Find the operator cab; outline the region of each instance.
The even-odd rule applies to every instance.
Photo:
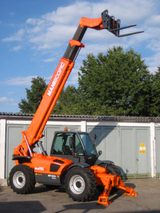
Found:
[[[64,131],[62,132],[55,132],[55,134],[52,145],[50,155],[64,158],[72,160],[75,163],[86,163],[90,165],[90,166],[94,165],[99,155],[98,154],[94,144],[91,139],[88,133],[84,132],[72,132]]]

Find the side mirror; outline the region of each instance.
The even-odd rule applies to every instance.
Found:
[[[100,151],[102,150],[98,151],[98,158],[101,154],[102,156],[102,151]]]
[[[98,139],[97,138],[97,135],[95,133],[94,135],[94,140]]]

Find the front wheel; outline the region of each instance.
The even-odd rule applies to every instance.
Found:
[[[96,188],[96,180],[94,175],[90,170],[86,168],[82,168],[76,167],[77,168],[73,168],[67,172],[65,179],[65,187],[66,191],[73,200],[78,201],[85,201],[90,200],[93,195],[94,195]]]
[[[11,187],[15,193],[16,192],[18,194],[27,194],[31,192],[34,188],[35,184],[35,177],[33,169],[25,165],[18,165],[13,167],[10,173],[10,177],[9,178]]]

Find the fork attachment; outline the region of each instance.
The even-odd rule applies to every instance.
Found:
[[[104,185],[104,189],[101,195],[99,196],[98,201],[97,203],[103,205],[110,205],[111,203],[111,201],[109,201],[109,196],[112,189],[112,187],[117,187],[115,188],[120,189],[124,191],[125,191],[124,195],[129,195],[127,196],[133,197],[137,196],[137,194],[132,187],[129,187],[125,186],[124,182],[122,182],[121,177],[115,175],[109,174],[107,174],[107,169],[99,166],[94,165],[96,166],[91,166],[90,168],[94,174],[96,178],[97,185]]]

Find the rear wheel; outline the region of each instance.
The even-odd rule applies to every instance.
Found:
[[[119,169],[116,165],[112,164],[108,164],[110,165],[107,165],[107,173],[110,174],[111,174],[121,177],[121,173]],[[116,193],[119,189],[118,189],[115,187],[113,187],[111,191],[111,195],[112,194]]]
[[[107,174],[111,174],[121,177],[122,176],[120,171],[118,167],[116,165],[112,164],[111,164],[102,163],[98,165],[107,169]],[[119,190],[115,187],[113,187],[110,194],[113,194],[117,192]],[[98,189],[101,193],[104,189],[104,186],[98,186]]]
[[[73,168],[67,172],[65,179],[65,187],[66,191],[73,200],[78,201],[85,201],[90,200],[93,195],[94,195],[96,188],[96,182],[94,174],[88,169],[87,168],[83,168],[75,167],[77,168]]]
[[[107,167],[107,173],[110,174],[116,175],[120,177],[121,177],[121,173],[119,169],[116,165],[112,164],[108,164],[110,165],[107,165],[106,169]]]
[[[15,192],[19,194],[27,194],[31,192],[34,188],[35,184],[35,178],[33,169],[25,165],[18,165],[13,167],[10,173],[10,177],[9,178],[11,187],[13,190]]]

